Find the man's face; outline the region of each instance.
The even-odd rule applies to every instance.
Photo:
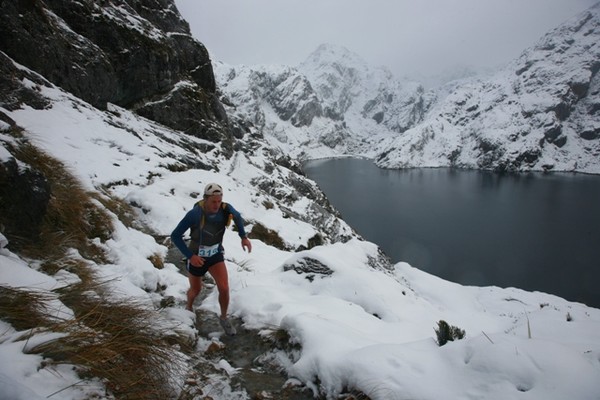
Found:
[[[214,195],[207,198],[206,198],[204,203],[205,205],[205,209],[208,213],[213,214],[217,213],[220,207],[221,207],[222,199],[222,195]]]

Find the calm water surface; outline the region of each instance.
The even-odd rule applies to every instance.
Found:
[[[406,261],[413,266],[451,281],[466,285],[512,287],[555,294],[561,297],[600,308],[600,176],[556,173],[498,174],[490,172],[437,169],[381,170],[368,159],[332,159],[309,162],[304,168],[307,175],[316,181],[346,221],[368,240],[378,244],[395,262]]]

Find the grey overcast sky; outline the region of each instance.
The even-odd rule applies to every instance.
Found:
[[[494,67],[505,63],[519,56],[523,50],[532,45],[548,31],[595,4],[598,0],[175,0],[178,10],[189,23],[193,35],[208,48],[212,60],[233,64],[282,64],[296,66],[322,43],[341,45],[354,52],[373,65],[386,66],[397,76],[434,75],[457,66]]]

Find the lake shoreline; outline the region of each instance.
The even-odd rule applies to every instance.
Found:
[[[598,264],[600,250],[594,250],[596,238],[600,235],[600,213],[587,204],[591,198],[600,198],[600,179],[597,175],[572,172],[544,172],[508,173],[468,169],[426,168],[396,170],[380,169],[369,158],[337,157],[304,163],[303,169],[308,177],[315,180],[345,220],[364,238],[375,243],[396,262],[403,261],[445,279],[465,285],[512,287],[555,294],[572,301],[578,301],[600,308],[600,298],[590,283],[600,279]],[[374,201],[377,205],[367,219],[353,209],[369,209]],[[380,208],[397,210],[400,215],[379,215]],[[383,225],[387,225],[387,232],[379,233]],[[373,198],[367,197],[362,193],[372,194]]]

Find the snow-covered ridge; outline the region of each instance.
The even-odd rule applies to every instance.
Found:
[[[368,156],[375,159],[378,166],[385,168],[430,167],[457,167],[515,171],[546,170],[600,173],[600,85],[598,75],[600,60],[600,5],[596,5],[548,33],[538,43],[500,71],[488,77],[463,79],[426,92],[418,83],[398,80],[386,69],[367,65],[360,57],[339,46],[322,45],[296,68],[279,66],[226,66],[215,62],[217,82],[223,93],[240,114],[251,117],[255,127],[273,144],[302,159],[342,155]],[[282,70],[286,70],[286,79],[282,79]]]
[[[389,168],[428,166],[449,166],[517,171],[528,170],[555,170],[600,173],[600,80],[597,73],[600,67],[600,6],[597,5],[547,34],[533,47],[527,50],[516,60],[488,80],[475,80],[457,87],[433,109],[423,123],[411,129],[380,150],[377,160],[379,166]]]

